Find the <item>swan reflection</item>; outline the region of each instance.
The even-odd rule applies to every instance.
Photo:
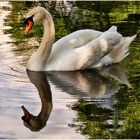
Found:
[[[84,96],[91,97],[102,97],[107,95],[111,95],[118,92],[119,88],[118,84],[112,83],[112,81],[107,77],[109,76],[113,78],[119,82],[119,83],[127,85],[130,89],[131,86],[125,73],[120,64],[115,64],[114,65],[103,67],[100,71],[90,70],[76,71],[72,72],[74,71],[53,72],[47,72],[47,75],[50,81],[59,88],[63,91],[64,91],[72,95]]]
[[[75,97],[81,98],[82,97],[87,97],[91,99],[95,98],[96,97],[109,97],[113,94],[118,92],[119,88],[119,85],[114,83],[114,82],[107,77],[110,76],[117,80],[119,83],[127,85],[130,89],[131,86],[125,73],[122,68],[119,64],[109,66],[105,67],[99,71],[98,72],[93,70],[74,71],[52,72],[35,72],[27,70],[27,74],[31,82],[34,84],[38,91],[41,101],[42,105],[40,113],[39,113],[37,117],[28,112],[28,111],[23,105],[22,107],[24,114],[22,118],[24,125],[33,131],[38,131],[45,127],[49,117],[52,110],[53,103],[52,102],[52,95],[50,87],[48,80],[50,81],[50,84],[54,84],[60,90]]]
[[[24,114],[24,116],[22,118],[23,121],[25,126],[29,128],[30,130],[34,131],[38,131],[42,129],[42,128],[46,126],[46,123],[50,115],[52,108],[52,95],[48,81],[46,77],[45,72],[35,72],[27,70],[27,74],[31,82],[34,84],[38,91],[40,99],[41,99],[41,105],[42,105],[40,113],[39,112],[38,116],[35,116],[30,113],[29,112],[23,105],[22,107]]]

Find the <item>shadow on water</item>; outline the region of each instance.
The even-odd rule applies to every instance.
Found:
[[[114,101],[113,99],[111,104],[111,99],[113,94],[118,92],[119,88],[119,86],[111,81],[107,78],[102,75],[108,75],[114,77],[118,82],[126,85],[130,87],[127,77],[121,66],[122,65],[116,64],[111,66],[107,66],[103,68],[98,72],[94,70],[87,70],[70,72],[36,72],[27,70],[27,74],[32,84],[33,83],[34,84],[38,91],[39,96],[41,100],[41,109],[40,113],[36,116],[32,115],[23,105],[22,107],[24,114],[22,118],[24,125],[33,131],[38,131],[45,127],[49,117],[52,110],[53,103],[52,102],[52,94],[48,80],[49,80],[55,85],[62,91],[73,96],[73,98],[81,99],[85,99],[92,104],[92,102],[98,104],[102,109],[103,110],[105,108],[112,109],[112,105],[115,100]],[[101,113],[100,116],[101,118]]]

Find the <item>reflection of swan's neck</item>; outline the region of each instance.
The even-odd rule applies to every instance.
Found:
[[[31,57],[28,62],[27,67],[29,69],[35,71],[40,71],[44,70],[46,62],[51,52],[52,46],[54,42],[55,36],[55,31],[53,19],[50,13],[48,11],[46,14],[46,19],[45,17],[43,21],[42,19],[43,28],[44,26],[44,32],[43,36],[42,41],[39,48],[38,49]]]
[[[38,116],[39,119],[46,123],[46,122],[48,119],[48,118],[50,115],[52,108],[52,98],[51,94],[49,94],[50,92],[51,93],[49,85],[47,86],[45,86],[39,89],[38,88],[40,98],[41,100],[42,105],[41,110],[41,111]],[[46,95],[46,91],[49,93],[47,94]]]
[[[42,121],[46,123],[46,122],[48,119],[48,118],[50,115],[52,108],[52,98],[51,89],[46,76],[44,72],[34,72],[28,71],[28,74],[31,81],[35,86],[37,88],[41,101],[41,110],[38,116],[38,118]]]
[[[27,70],[27,73],[31,82],[34,84],[37,89],[38,92],[41,100],[41,110],[38,116],[35,116],[30,113],[24,106],[22,107],[24,114],[24,116],[22,118],[24,122],[24,125],[30,129],[30,130],[34,131],[38,131],[42,129],[42,128],[46,126],[46,123],[49,117],[53,106],[52,101],[52,96],[51,89],[46,76],[45,73],[46,72],[35,72]]]

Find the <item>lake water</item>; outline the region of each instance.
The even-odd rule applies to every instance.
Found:
[[[140,84],[139,80],[140,76],[140,51],[139,46],[140,42],[139,33],[139,3],[131,2],[123,2],[113,4],[110,2],[85,2],[69,3],[65,6],[67,10],[61,13],[61,6],[59,3],[53,14],[56,25],[56,37],[57,39],[72,31],[84,28],[93,28],[104,31],[112,25],[116,25],[121,33],[126,36],[138,33],[136,40],[130,45],[130,55],[120,64],[104,67],[101,71],[91,70],[72,72],[35,72],[27,71],[25,66],[21,64],[21,60],[25,59],[25,55],[15,53],[14,49],[16,48],[15,40],[12,35],[5,32],[13,27],[8,26],[8,16],[11,12],[12,6],[10,2],[0,2],[0,73],[0,125],[0,139],[39,139],[43,138],[48,139],[77,139],[100,138],[140,138],[140,107],[139,103],[140,91]],[[26,115],[26,109],[32,114],[33,114],[31,123],[22,120],[23,113],[22,106],[26,107],[25,112]]]

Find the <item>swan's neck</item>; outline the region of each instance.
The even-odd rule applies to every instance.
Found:
[[[52,17],[49,13],[45,14],[47,15],[45,19],[44,19],[42,23],[43,23],[44,28],[44,32],[42,41],[40,46],[38,50],[37,49],[37,53],[41,54],[41,56],[45,59],[45,63],[50,54],[52,46],[54,42],[55,36],[55,30],[53,21]]]
[[[34,71],[44,71],[46,62],[47,62],[47,60],[50,55],[53,43],[54,43],[55,35],[55,30],[53,21],[52,17],[48,11],[46,14],[46,17],[42,22],[44,28],[44,32],[41,44],[40,45],[40,46],[36,52],[34,53],[33,54],[29,60],[27,66],[28,69]]]

